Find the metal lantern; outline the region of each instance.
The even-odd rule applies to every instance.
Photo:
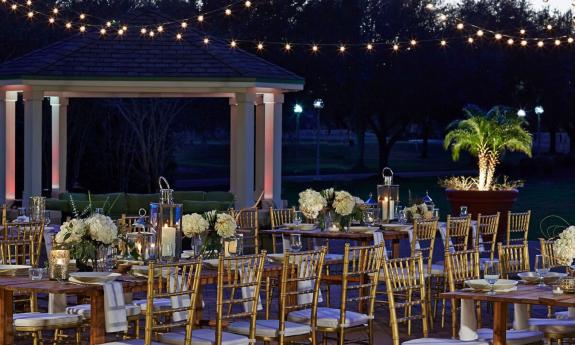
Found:
[[[392,220],[396,219],[395,208],[396,205],[399,201],[399,185],[393,184],[393,171],[387,167],[383,169],[382,173],[384,184],[377,186],[378,199],[378,203],[380,207],[381,211],[381,218],[382,222],[386,223]]]
[[[160,199],[158,203],[150,203],[150,223],[156,234],[156,252],[159,258],[165,258],[169,257],[175,260],[179,260],[182,252],[182,226],[181,222],[183,209],[182,204],[176,204],[173,200],[173,191],[164,177],[160,177],[159,181],[160,191]],[[165,189],[162,183],[165,183]]]
[[[156,248],[157,240],[156,234],[152,232],[142,231],[135,232],[129,233],[128,232],[127,237],[130,242],[134,244],[134,248],[138,253],[140,259],[145,261],[154,260],[156,259]]]
[[[32,196],[29,200],[29,209],[30,221],[37,222],[38,222],[44,219],[45,211],[46,198],[41,196]]]

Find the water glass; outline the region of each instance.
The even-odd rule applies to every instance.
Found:
[[[363,220],[365,224],[369,226],[373,226],[375,222],[375,215],[373,210],[369,209],[365,211],[364,214]]]
[[[546,264],[546,261],[544,256],[540,254],[539,254],[535,256],[535,270],[539,277],[539,286],[542,287],[546,286],[543,280],[544,276],[549,272],[549,268]]]
[[[468,207],[466,206],[461,206],[460,209],[460,216],[462,217],[466,217],[468,214]]]
[[[296,226],[301,224],[302,222],[302,215],[301,211],[296,211],[295,213],[293,222]]]
[[[50,216],[50,211],[44,211],[44,224],[45,226],[49,225],[51,221]]]
[[[440,214],[439,213],[439,208],[434,208],[433,211],[433,218],[435,219],[439,219]]]
[[[165,263],[168,263],[172,262],[173,258],[174,258],[172,254],[172,245],[167,243],[166,244],[162,244],[162,250],[161,257],[161,261]]]
[[[31,280],[42,280],[44,273],[45,268],[30,268],[29,271],[29,276]]]
[[[298,252],[302,249],[301,235],[299,234],[290,234],[290,246],[291,252],[297,253]]]
[[[494,284],[498,281],[499,277],[499,262],[494,260],[487,260],[484,265],[484,279],[489,283],[490,287],[488,294],[492,295],[496,293],[492,290],[494,289]]]
[[[405,212],[405,208],[400,208],[402,209],[398,211],[398,222],[401,224],[406,224],[407,222],[407,220]]]
[[[192,249],[194,253],[194,258],[198,258],[201,254],[202,249],[203,245],[203,241],[201,236],[197,235],[191,241]]]
[[[27,211],[26,207],[22,207],[18,208],[18,215],[19,217],[23,217],[27,215]]]

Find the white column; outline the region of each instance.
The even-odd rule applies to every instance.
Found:
[[[64,97],[51,97],[50,100],[52,117],[51,120],[51,140],[51,159],[52,163],[51,170],[51,185],[53,194],[66,191],[67,143],[67,117],[68,99]]]
[[[282,108],[284,100],[283,94],[264,94],[265,112],[265,151],[264,155],[265,159],[264,168],[264,199],[273,201],[276,207],[282,207],[281,191],[282,175]]]
[[[7,200],[11,200],[15,199],[16,190],[15,171],[16,145],[15,138],[15,118],[17,95],[17,91],[4,91],[0,93],[0,133],[5,133],[4,140],[0,140],[0,203],[3,203]]]
[[[235,145],[236,139],[236,134],[237,112],[237,103],[235,98],[229,98],[230,112],[230,191],[235,195],[237,192],[237,188],[235,172],[237,168],[235,151],[236,147]]]
[[[24,185],[24,189],[22,197],[23,205],[27,206],[29,197],[39,195],[41,195],[42,189],[42,110],[43,92],[36,90],[24,91]]]
[[[255,105],[255,188],[254,197],[257,198],[264,190],[265,158],[265,105],[263,101],[263,95],[257,95]]]
[[[232,114],[236,119],[232,119],[231,136],[231,146],[230,150],[232,155],[231,160],[231,184],[235,184],[235,188],[234,192],[236,200],[235,207],[240,208],[249,207],[253,205],[254,200],[253,196],[254,188],[254,110],[255,94],[247,93],[239,93],[235,95],[236,113],[232,109]]]

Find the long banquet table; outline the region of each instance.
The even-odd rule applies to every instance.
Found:
[[[510,303],[515,304],[519,304],[542,305],[560,307],[575,307],[575,294],[553,294],[551,286],[541,287],[534,285],[529,285],[517,284],[517,291],[503,292],[498,292],[494,295],[490,295],[484,292],[477,292],[466,289],[450,292],[442,293],[440,298],[464,300],[465,299],[493,303],[493,336],[492,345],[506,345],[506,335],[508,315],[508,307]]]

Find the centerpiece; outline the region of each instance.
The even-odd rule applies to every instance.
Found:
[[[319,225],[322,230],[334,230],[345,231],[350,225],[352,218],[357,218],[353,215],[360,214],[358,219],[361,219],[361,213],[359,209],[362,203],[356,198],[346,191],[335,191],[333,187],[319,192],[312,189],[307,189],[299,194],[299,207],[305,217],[312,220],[319,222]]]
[[[237,226],[235,219],[231,215],[224,213],[219,213],[214,210],[200,215],[197,213],[189,214],[182,216],[182,229],[185,236],[192,239],[192,244],[196,255],[198,255],[197,251],[205,258],[217,258],[218,254],[221,252],[225,242],[235,238]]]
[[[478,177],[466,177],[458,176],[445,179],[439,183],[446,188],[447,198],[451,205],[452,213],[457,212],[461,206],[467,206],[470,213],[475,214],[493,214],[497,212],[505,213],[510,210],[518,195],[518,187],[522,186],[522,181],[511,181],[506,178],[501,182],[497,182],[495,171],[506,151],[515,151],[524,153],[530,157],[532,145],[532,135],[524,128],[525,120],[517,116],[510,110],[500,107],[494,107],[486,112],[476,106],[471,105],[464,108],[467,119],[457,121],[450,125],[451,130],[446,135],[444,141],[444,147],[452,150],[452,159],[458,161],[461,151],[466,151],[477,158],[478,170]],[[500,230],[506,229],[506,216],[499,222]],[[499,231],[501,235],[504,231]]]

